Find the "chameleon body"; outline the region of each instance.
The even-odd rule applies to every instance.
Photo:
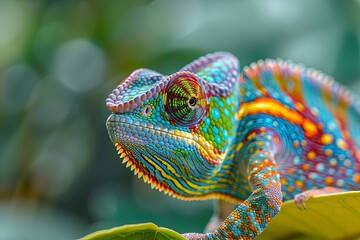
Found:
[[[253,239],[262,232],[279,211],[283,200],[294,199],[300,208],[304,208],[306,200],[313,195],[327,193],[360,189],[360,103],[350,92],[327,76],[317,71],[307,69],[301,66],[279,60],[267,60],[254,63],[244,69],[241,74],[238,59],[229,53],[219,52],[204,56],[187,65],[178,72],[168,76],[146,69],[136,70],[111,93],[106,101],[106,105],[112,112],[107,121],[107,127],[111,140],[115,145],[123,162],[153,187],[178,198],[189,200],[215,198],[238,204],[226,216],[215,216],[209,225],[205,234],[197,233],[183,234],[189,239]],[[224,204],[220,204],[220,213],[223,212]]]

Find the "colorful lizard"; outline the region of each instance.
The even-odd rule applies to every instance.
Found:
[[[148,69],[138,69],[115,88],[106,101],[106,105],[112,113],[107,120],[108,132],[123,162],[152,187],[178,198],[188,200],[214,198],[220,199],[219,208],[208,225],[206,234],[194,233],[184,234],[188,239],[253,239],[262,232],[279,211],[283,200],[294,199],[300,209],[306,208],[305,201],[312,195],[360,189],[360,101],[346,89],[318,71],[306,69],[301,66],[279,60],[267,60],[254,63],[239,73],[239,61],[229,53],[219,52],[204,56],[183,67],[179,72],[166,76]],[[225,202],[237,203],[235,209]]]

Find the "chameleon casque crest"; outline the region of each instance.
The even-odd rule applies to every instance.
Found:
[[[241,74],[238,59],[226,52],[217,52],[199,58],[172,75],[166,76],[148,69],[138,69],[123,81],[107,98],[106,105],[112,113],[107,120],[108,133],[123,162],[153,187],[180,199],[197,200],[214,198],[238,204],[227,216],[215,215],[207,227],[207,233],[189,233],[183,235],[190,239],[253,239],[262,232],[279,211],[283,200],[294,199],[299,208],[303,209],[308,198],[315,195],[360,189],[360,103],[352,93],[324,74],[292,63],[279,60],[260,61],[244,68]],[[222,213],[224,204],[218,204]]]

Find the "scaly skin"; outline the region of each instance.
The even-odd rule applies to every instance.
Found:
[[[177,73],[167,76],[145,69],[136,70],[112,92],[106,102],[107,106],[112,112],[107,121],[108,132],[122,159],[140,177],[157,189],[178,198],[185,199],[197,199],[216,198],[239,204],[222,222],[222,215],[215,216],[207,228],[210,232],[204,234],[196,233],[184,234],[187,238],[220,239],[253,239],[262,232],[279,211],[283,200],[294,199],[300,208],[304,208],[306,200],[313,195],[334,192],[360,189],[360,104],[353,95],[328,77],[316,71],[286,62],[272,60],[260,61],[246,68],[239,75],[239,62],[232,54],[221,52],[207,55],[187,65]]]

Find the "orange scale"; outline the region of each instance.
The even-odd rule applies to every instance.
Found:
[[[326,176],[328,177],[325,177],[325,183],[329,185],[333,184],[334,183],[334,179],[330,176]]]

